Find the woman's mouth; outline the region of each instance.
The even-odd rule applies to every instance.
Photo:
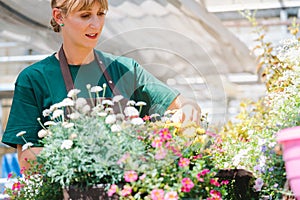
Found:
[[[93,33],[91,34],[86,34],[87,37],[91,39],[96,39],[98,35],[97,33]]]

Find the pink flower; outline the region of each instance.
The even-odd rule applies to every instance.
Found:
[[[161,129],[159,132],[160,137],[164,140],[168,140],[172,138],[172,136],[168,128],[163,128],[165,129]]]
[[[144,180],[146,178],[146,174],[144,174],[138,178],[141,180]]]
[[[223,180],[222,182],[221,180],[221,185],[228,185],[229,184],[229,180]]]
[[[211,179],[210,181],[210,185],[211,184],[215,186],[220,187],[220,183],[215,179]]]
[[[205,176],[206,174],[210,172],[210,170],[209,169],[205,169],[203,170],[202,170],[200,174],[201,176]]]
[[[9,179],[12,178],[13,174],[11,171],[10,173],[9,173],[7,178]]]
[[[192,159],[196,159],[194,160],[202,158],[202,154],[200,154],[192,157],[194,158]]]
[[[160,189],[155,189],[151,191],[151,199],[154,200],[163,200],[164,198],[164,190]]]
[[[178,196],[177,192],[172,191],[167,193],[166,194],[164,200],[178,200]]]
[[[186,188],[190,189],[194,187],[194,184],[191,179],[187,178],[183,178],[181,182],[183,187]]]
[[[183,167],[181,168],[188,166],[190,162],[191,161],[187,158],[180,158],[179,163],[178,162],[179,167]]]
[[[143,120],[146,121],[150,121],[151,119],[151,117],[147,115],[143,117]]]
[[[118,188],[118,186],[114,184],[112,185],[111,185],[110,189],[108,191],[108,196],[113,196],[114,192],[115,194]]]
[[[204,182],[204,178],[201,177],[199,173],[197,176],[198,181],[200,182]]]
[[[125,163],[128,158],[130,158],[130,155],[128,152],[124,154],[117,162],[118,165],[122,165],[120,164]]]
[[[20,171],[21,174],[25,174],[24,173],[26,169],[25,167],[22,167]]]
[[[128,182],[135,182],[138,178],[138,174],[134,171],[133,170],[125,172],[124,177],[125,181]]]
[[[155,157],[156,160],[160,160],[164,159],[167,154],[167,150],[163,148],[161,148],[156,152]]]
[[[221,197],[221,193],[220,192],[215,190],[211,190],[210,192],[211,198],[212,196],[214,200],[218,200],[221,199],[219,200],[223,199]]]
[[[169,149],[174,153],[174,155],[178,156],[179,157],[183,156],[182,155],[179,149],[175,147],[168,144],[168,146],[166,145],[168,148]]]
[[[162,142],[161,138],[157,137],[156,136],[152,142],[152,147],[156,148],[160,148],[162,146],[163,140]]]
[[[130,195],[132,191],[132,188],[129,186],[125,185],[122,191],[121,190],[121,195],[125,197],[126,196]]]
[[[191,188],[183,187],[181,189],[182,192],[187,192],[185,193],[190,192]]]
[[[19,191],[24,185],[19,182],[17,182],[12,185],[12,190],[18,190]]]

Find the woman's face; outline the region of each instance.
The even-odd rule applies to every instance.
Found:
[[[77,10],[70,12],[67,16],[63,17],[63,21],[64,25],[62,28],[62,32],[64,43],[68,46],[83,48],[94,48],[99,40],[104,25],[105,19],[105,12],[97,1],[90,9],[84,10],[79,11]]]

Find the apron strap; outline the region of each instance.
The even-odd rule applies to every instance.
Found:
[[[70,72],[65,54],[63,48],[63,46],[62,45],[58,53],[59,58],[60,66],[64,80],[67,92],[74,88],[74,83]],[[111,90],[114,96],[116,95],[120,95],[120,93],[118,89],[116,88],[114,83],[113,83],[111,78],[107,71],[105,66],[103,62],[100,59],[98,55],[94,49],[94,55],[98,65],[104,76],[106,80],[107,84]]]

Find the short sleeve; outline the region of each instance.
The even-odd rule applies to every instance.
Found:
[[[27,142],[32,142],[36,147],[38,143],[38,138],[37,133],[41,128],[37,120],[39,116],[40,112],[38,107],[36,101],[33,89],[28,87],[21,86],[16,83],[13,100],[11,109],[6,129],[4,133],[2,138],[2,142],[10,146],[14,147],[18,144],[24,145],[23,144],[27,143],[20,137],[15,136],[22,131],[26,131],[26,134],[24,136]]]
[[[150,103],[147,109],[149,110],[147,114],[152,114],[157,113],[162,115],[179,94],[180,93],[176,90],[170,87],[161,81],[159,80],[150,73],[137,63],[135,63],[136,71],[136,93],[138,97],[136,97],[138,100],[139,96],[142,100],[147,101]]]

